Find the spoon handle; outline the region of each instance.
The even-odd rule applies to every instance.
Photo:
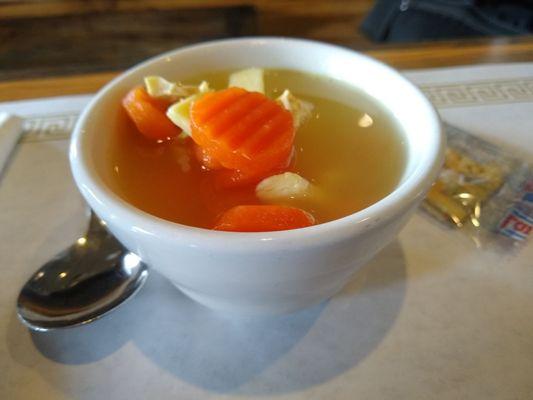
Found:
[[[106,227],[106,223],[97,216],[94,212],[95,211],[90,210],[90,217],[89,224],[87,232],[87,235],[101,235],[105,234],[107,235],[111,235],[107,229]]]
[[[16,116],[4,113],[0,113],[0,177],[4,167],[7,163],[9,159],[13,149],[17,144],[22,131],[22,119]]]

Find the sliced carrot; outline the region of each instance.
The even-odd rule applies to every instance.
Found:
[[[232,170],[223,168],[214,172],[214,184],[217,189],[232,189],[257,184],[263,179],[273,175],[275,175],[285,171],[293,166],[295,159],[293,155],[294,151],[290,153],[289,158],[282,163],[267,170],[247,170],[243,171],[239,170]]]
[[[248,171],[221,169],[214,172],[214,184],[217,189],[229,189],[242,187],[257,184],[263,179],[269,176],[278,174],[284,170],[284,168],[274,168],[267,171],[256,171],[254,170]]]
[[[150,96],[143,87],[137,87],[128,92],[121,102],[127,113],[134,123],[141,134],[150,139],[156,140],[160,140],[176,136],[181,133],[181,129],[172,123],[165,114],[166,109],[170,104],[164,101],[155,99]]]
[[[260,232],[286,230],[308,227],[315,223],[314,218],[308,213],[298,208],[286,206],[274,205],[240,205],[232,208],[222,214],[215,225],[214,230],[244,232]]]
[[[218,170],[223,169],[223,166],[211,155],[207,149],[200,146],[194,143],[193,145],[194,151],[196,158],[203,168],[207,170]],[[229,171],[231,170],[226,170]]]
[[[268,170],[234,170],[225,168],[210,154],[209,150],[200,146],[193,144],[194,151],[196,158],[204,170],[212,171],[213,181],[217,189],[225,189],[236,188],[255,184],[267,177],[284,171],[289,168],[294,160],[292,152],[288,159],[281,164]]]
[[[275,175],[280,170],[266,171],[244,171],[236,170],[222,169],[214,172],[214,184],[216,189],[229,189],[242,187],[257,184],[263,179],[271,175]]]
[[[294,127],[291,113],[274,101],[259,92],[249,92],[240,88],[233,87],[221,91],[208,93],[194,103],[191,108],[191,116],[192,138],[200,146],[206,149],[210,155],[228,169],[244,171],[267,171],[287,161],[292,152],[294,137]]]

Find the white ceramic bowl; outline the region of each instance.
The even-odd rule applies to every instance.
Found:
[[[94,211],[106,221],[109,228],[125,246],[137,254],[150,266],[165,276],[188,296],[211,308],[247,312],[286,312],[305,307],[331,297],[343,287],[354,273],[395,237],[422,199],[436,176],[442,162],[444,144],[439,119],[434,109],[420,91],[394,70],[357,52],[317,42],[280,38],[247,38],[209,42],[179,49],[151,59],[125,72],[102,89],[89,104],[77,122],[71,142],[70,161],[75,180],[81,192]],[[408,151],[406,170],[397,188],[386,197],[367,208],[344,218],[307,228],[287,231],[259,233],[239,233],[212,231],[173,223],[150,215],[125,202],[110,189],[104,166],[109,136],[113,134],[122,96],[132,87],[139,84],[144,76],[154,74],[172,77],[187,77],[218,69],[233,70],[251,66],[300,70],[332,77],[365,91],[393,113],[405,133]]]

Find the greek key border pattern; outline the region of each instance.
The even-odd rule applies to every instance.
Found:
[[[73,129],[79,114],[77,113],[66,113],[64,114],[60,114],[28,117],[24,120],[22,142],[35,142],[61,140],[68,140]]]
[[[421,85],[420,88],[437,108],[462,107],[466,106],[526,102],[533,102],[533,77],[524,79],[484,81],[456,84]],[[23,142],[36,142],[56,140],[65,140],[69,138],[79,114],[75,113],[65,113],[52,115],[27,117],[24,122],[24,131]]]
[[[525,79],[499,80],[482,81],[458,84],[443,84],[423,85],[419,86],[424,93],[437,108],[460,107],[464,106],[509,103],[526,102],[533,101],[533,78],[527,78]]]

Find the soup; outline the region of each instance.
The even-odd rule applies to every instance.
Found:
[[[314,223],[322,223],[344,217],[367,207],[389,194],[399,182],[404,171],[406,154],[403,135],[391,115],[368,95],[331,79],[290,70],[265,70],[263,78],[266,97],[277,98],[288,88],[294,97],[313,105],[312,109],[294,133],[293,151],[287,165],[257,179],[235,185],[220,185],[216,174],[221,171],[210,170],[200,158],[195,140],[182,134],[176,137],[153,140],[143,136],[124,110],[119,114],[119,131],[113,132],[108,167],[112,171],[114,189],[124,199],[141,210],[161,218],[182,224],[209,229],[214,227],[222,214],[236,206],[268,204],[298,208],[311,215]],[[197,85],[206,80],[213,91],[228,88],[229,70],[190,78],[182,81]],[[277,182],[293,178],[294,183],[286,195],[275,192]],[[302,195],[291,190],[302,182],[306,189]],[[271,174],[279,177],[265,181]],[[264,230],[243,228],[230,230]]]

